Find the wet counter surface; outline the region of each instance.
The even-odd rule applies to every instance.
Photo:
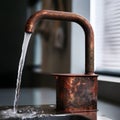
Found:
[[[112,120],[104,117],[97,116],[97,112],[89,112],[73,113],[68,113],[56,112],[56,106],[51,104],[52,105],[47,105],[33,106],[29,105],[31,106],[26,105],[28,106],[19,106],[17,109],[17,113],[15,114],[13,110],[13,107],[11,106],[7,107],[9,106],[0,107],[0,120]]]
[[[21,95],[19,103],[19,107],[21,105],[27,105],[25,106],[21,106],[24,107],[28,106],[29,109],[30,107],[29,105],[36,107],[35,108],[37,107],[38,109],[39,105],[44,104],[42,105],[47,104],[55,104],[56,100],[55,97],[56,99],[56,94],[55,89],[47,88],[41,88],[37,89],[22,89],[21,91]],[[98,108],[97,117],[98,119],[96,120],[118,120],[119,118],[119,106],[117,106],[117,108],[113,106],[111,106],[108,104],[106,104],[106,103],[99,100],[98,103]],[[14,89],[8,89],[2,90],[1,88],[0,93],[0,111],[3,111],[4,110],[9,108],[9,107],[4,107],[8,105],[11,106],[12,106],[13,101]],[[96,113],[92,113],[88,112],[86,113],[93,114],[90,116],[96,116]],[[51,109],[54,109],[54,105],[53,108]],[[33,106],[35,105],[36,105],[38,106]],[[11,108],[12,110],[12,107],[10,107]],[[0,116],[1,118],[1,115]],[[0,113],[1,114],[1,112]]]

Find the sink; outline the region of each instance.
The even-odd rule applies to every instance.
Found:
[[[90,119],[92,118],[87,115],[90,115],[91,116],[92,113],[91,112],[75,113],[65,113],[57,112],[56,110],[56,106],[54,105],[47,105],[33,106],[29,105],[31,106],[26,105],[28,106],[18,106],[17,110],[17,114],[13,113],[13,108],[12,106],[8,106],[0,107],[0,120],[93,120],[95,119]]]
[[[61,115],[53,116],[55,115],[46,117],[34,118],[28,118],[24,120],[91,120],[89,119],[79,115]],[[9,119],[5,119],[8,120],[23,120],[19,118],[7,118]]]

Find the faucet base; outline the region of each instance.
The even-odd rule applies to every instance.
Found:
[[[94,75],[90,75],[84,74],[86,75],[56,75],[57,83],[57,110],[59,111],[63,111],[67,113],[72,112],[72,113],[88,111],[97,111],[97,75],[93,74]]]

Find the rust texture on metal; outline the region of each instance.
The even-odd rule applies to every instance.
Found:
[[[88,76],[82,75],[84,76],[60,76],[56,77],[57,81],[57,110],[60,111],[69,112],[73,112],[90,111],[96,111],[97,105],[97,76],[95,75]]]
[[[44,19],[48,19],[59,20],[70,21],[75,22],[82,26],[83,29],[85,33],[85,52],[86,52],[85,56],[86,60],[85,71],[86,74],[93,74],[94,70],[94,35],[93,30],[89,22],[83,17],[79,15],[73,13],[67,12],[58,11],[46,10],[42,10],[40,11],[39,11],[32,15],[28,20],[25,27],[25,31],[29,33],[30,33],[34,32],[35,28],[35,27],[40,20]]]
[[[73,75],[69,74],[67,75],[62,74],[53,75],[56,77],[57,89],[57,111],[71,112],[74,113],[78,112],[95,111],[97,110],[97,75],[94,74],[94,35],[93,30],[89,22],[83,17],[79,15],[72,13],[68,12],[56,11],[47,10],[43,10],[36,13],[32,16],[30,18],[27,22],[25,30],[26,32],[30,33],[34,32],[35,27],[38,22],[42,19],[46,19],[61,20],[75,22],[79,24],[83,29],[85,33],[85,74],[81,75]]]

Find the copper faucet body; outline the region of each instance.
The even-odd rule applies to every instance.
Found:
[[[35,27],[37,24],[41,19],[46,19],[61,20],[75,22],[79,24],[83,29],[85,33],[85,74],[81,75],[69,74],[59,74],[53,75],[56,77],[57,85],[57,110],[59,111],[68,112],[72,112],[91,111],[96,111],[97,109],[97,75],[94,74],[94,35],[93,30],[89,22],[83,17],[79,15],[72,13],[68,12],[56,11],[46,10],[42,10],[37,12],[28,19],[25,30],[26,32],[30,33],[34,32]]]

